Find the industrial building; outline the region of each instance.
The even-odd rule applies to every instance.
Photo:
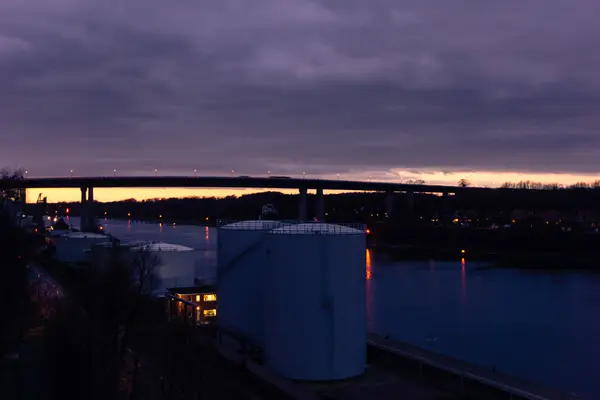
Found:
[[[214,322],[217,317],[217,296],[214,285],[201,285],[199,286],[171,288],[167,288],[167,293],[174,297],[167,296],[167,299],[172,299],[168,304],[168,312],[169,320],[178,317],[182,317],[182,312],[186,311],[185,318],[199,324],[204,324]],[[192,307],[188,307],[187,312],[184,306],[187,302],[191,303]],[[171,301],[175,298],[180,299],[184,301]]]
[[[56,251],[55,256],[57,260],[66,263],[80,264],[89,262],[89,250],[95,245],[102,243],[110,243],[112,237],[102,234],[76,232],[72,232],[59,236],[55,241]]]

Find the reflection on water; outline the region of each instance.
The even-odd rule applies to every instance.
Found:
[[[600,365],[596,362],[600,357],[600,322],[597,318],[600,301],[600,275],[573,272],[551,273],[530,272],[518,270],[482,269],[480,264],[462,259],[451,262],[394,262],[373,250],[365,252],[366,300],[369,330],[425,347],[484,366],[554,387],[575,392],[584,398],[600,398]],[[194,277],[214,277],[216,262],[216,229],[207,227],[179,225],[175,227],[143,223],[107,220],[105,230],[124,240],[153,240],[180,244],[200,250]],[[72,224],[79,227],[78,221]]]
[[[466,278],[466,262],[465,257],[461,258],[461,298],[466,305],[467,301]]]
[[[367,320],[367,327],[372,326],[373,321],[371,320],[373,299],[371,288],[372,288],[371,282],[372,276],[372,263],[371,250],[367,248],[366,253],[365,261],[366,277],[366,298]]]

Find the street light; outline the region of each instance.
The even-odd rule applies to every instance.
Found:
[[[27,179],[28,174],[28,170],[25,170],[25,179]]]
[[[306,173],[304,171],[303,173],[303,179],[305,179],[305,177]]]
[[[198,170],[194,169],[194,177],[198,176],[197,175],[197,171]]]
[[[339,180],[339,174],[340,173],[336,174],[337,180]]]
[[[70,176],[68,177],[72,178],[73,171],[71,168],[70,172]]]
[[[269,177],[271,175],[271,171],[269,169],[268,173]]]
[[[157,171],[159,170],[155,169],[154,171],[154,175],[156,178],[157,175]]]
[[[235,174],[235,170],[231,170],[232,176]]]
[[[116,169],[114,169],[113,172],[113,177],[116,177]]]

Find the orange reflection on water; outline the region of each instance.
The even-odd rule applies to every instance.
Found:
[[[466,279],[466,262],[465,258],[461,258],[461,291],[462,299],[466,304],[467,300]]]
[[[366,267],[366,294],[365,292],[366,298],[367,324],[367,328],[371,329],[372,324],[373,312],[373,307],[372,286],[374,282],[371,280],[372,274],[372,257],[371,250],[367,248],[366,253],[365,263]]]
[[[371,251],[372,250],[368,249],[366,251],[366,279],[369,280],[371,279],[372,271]]]
[[[205,240],[208,241],[209,239],[209,228],[207,225],[205,228]]]

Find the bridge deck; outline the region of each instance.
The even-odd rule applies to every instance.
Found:
[[[409,184],[389,182],[357,181],[289,178],[249,177],[206,177],[168,176],[166,177],[112,177],[32,178],[17,180],[0,180],[0,188],[8,189],[33,188],[70,188],[93,187],[98,188],[121,187],[131,187],[164,188],[169,187],[202,188],[239,188],[308,189],[345,190],[368,191],[403,191],[445,193],[456,193],[467,190],[488,191],[515,191],[511,189],[467,188],[452,186]]]

